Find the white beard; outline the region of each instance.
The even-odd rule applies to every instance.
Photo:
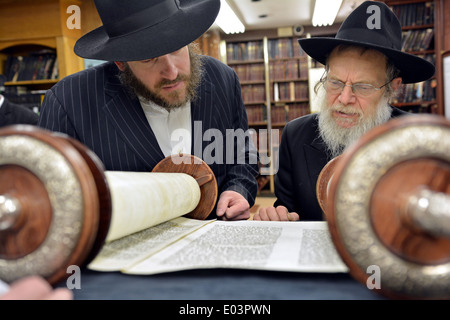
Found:
[[[349,112],[359,113],[360,118],[357,124],[349,128],[342,128],[336,123],[331,114],[333,109],[340,108],[347,110],[350,108],[340,104],[329,107],[327,105],[326,94],[321,94],[318,99],[320,112],[319,115],[319,129],[320,135],[326,144],[328,151],[332,158],[333,158],[339,155],[348,147],[373,128],[388,121],[391,117],[392,109],[389,104],[389,97],[383,97],[378,104],[376,108],[376,114],[371,117],[364,116],[364,115],[360,109],[353,109]]]

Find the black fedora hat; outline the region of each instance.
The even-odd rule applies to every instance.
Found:
[[[320,63],[325,64],[327,57],[335,47],[341,44],[354,45],[361,46],[377,50],[386,55],[400,71],[399,75],[402,79],[402,83],[413,83],[423,81],[430,78],[434,75],[435,69],[434,65],[426,60],[414,55],[402,52],[402,32],[399,20],[385,3],[374,1],[365,1],[352,12],[342,24],[334,38],[324,37],[307,38],[298,40],[300,45],[305,52]],[[379,24],[376,23],[372,18],[379,19]]]
[[[220,8],[220,0],[132,0],[128,1],[120,0],[95,0],[95,4],[103,25],[81,37],[75,44],[74,51],[79,57],[110,61],[132,61],[149,59],[167,54],[176,51],[200,37],[213,24]]]

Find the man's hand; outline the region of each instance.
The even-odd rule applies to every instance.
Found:
[[[258,213],[254,214],[253,220],[268,221],[297,221],[300,219],[298,214],[294,212],[288,212],[287,208],[283,206],[279,206],[275,207],[261,208]]]
[[[223,220],[245,220],[249,219],[250,215],[250,207],[248,202],[240,193],[233,191],[224,191],[220,196],[217,206],[217,210],[216,212],[217,216]]]
[[[0,300],[73,300],[73,293],[69,289],[65,288],[59,288],[53,289],[49,283],[43,278],[39,276],[27,276],[12,283],[8,291],[0,296]]]

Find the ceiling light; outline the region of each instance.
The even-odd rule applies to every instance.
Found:
[[[218,15],[215,22],[224,32],[228,34],[237,33],[242,33],[245,31],[245,27],[225,0],[221,0],[221,7]]]
[[[315,0],[315,6],[312,21],[312,26],[323,26],[332,25],[334,22],[343,0]]]

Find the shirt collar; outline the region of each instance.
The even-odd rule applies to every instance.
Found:
[[[176,113],[182,109],[187,108],[185,107],[190,107],[190,101],[187,102],[187,103],[180,107],[169,111],[152,101],[149,101],[140,97],[139,98],[140,102],[143,109],[145,113],[150,115],[153,116],[159,116],[168,117],[170,113]]]

